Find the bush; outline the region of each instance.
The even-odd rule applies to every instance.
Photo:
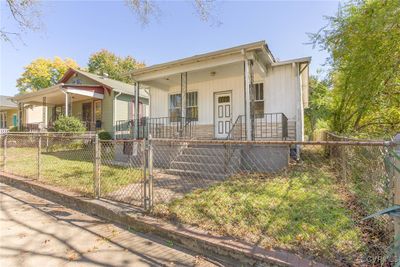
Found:
[[[106,131],[100,131],[98,134],[100,140],[112,140],[112,137],[110,133]]]
[[[18,127],[16,126],[14,126],[10,128],[9,131],[10,132],[18,132]]]
[[[56,120],[54,124],[54,128],[56,132],[84,132],[87,130],[86,129],[82,123],[78,118],[72,117],[68,117],[62,116]]]

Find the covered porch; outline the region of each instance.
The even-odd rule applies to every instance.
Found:
[[[60,84],[38,91],[14,97],[18,104],[18,112],[19,122],[18,129],[29,131],[45,131],[53,128],[55,121],[61,116],[73,116],[81,120],[88,131],[93,131],[102,128],[102,101],[104,97],[105,88],[101,86],[71,85]]]
[[[285,101],[278,103],[271,97],[273,88],[268,87],[267,78],[271,71],[269,67],[274,61],[261,43],[255,44],[212,53],[148,67],[134,71],[132,75],[136,82],[137,91],[144,87],[148,88],[150,93],[150,117],[134,125],[136,131],[140,131],[139,124],[145,124],[147,133],[156,138],[216,139],[253,140],[261,140],[265,139],[278,140],[295,139],[295,132],[296,122],[294,117],[288,118],[286,113],[287,107]]]

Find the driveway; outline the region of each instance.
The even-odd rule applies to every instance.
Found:
[[[161,239],[148,234],[143,234],[122,228],[98,218],[92,217],[51,202],[14,188],[0,183],[0,201],[1,205],[0,216],[0,266],[216,266],[214,263],[178,247],[170,241]]]

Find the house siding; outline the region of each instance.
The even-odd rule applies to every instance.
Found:
[[[244,91],[244,70],[243,63],[241,62],[236,64],[232,64],[218,69],[215,76],[208,75],[204,75],[204,80],[200,82],[197,76],[195,82],[191,82],[191,73],[187,74],[188,86],[187,84],[188,91],[198,91],[198,97],[199,117],[196,128],[196,136],[199,138],[214,138],[214,132],[213,126],[214,122],[214,94],[217,92],[232,91],[232,120],[234,123],[238,116],[245,114]],[[298,118],[296,111],[296,91],[298,87],[297,76],[297,69],[290,64],[268,68],[267,78],[263,78],[261,71],[256,65],[254,68],[254,82],[264,82],[264,113],[284,113],[288,119],[288,127],[289,139],[296,139],[296,121]],[[170,116],[168,108],[170,94],[180,93],[180,85],[170,86],[172,87],[158,88],[151,88],[150,93],[151,103],[157,103],[150,106],[150,116],[154,118]]]

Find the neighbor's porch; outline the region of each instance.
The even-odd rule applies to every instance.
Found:
[[[103,123],[102,118],[103,110],[104,88],[100,86],[80,86],[82,85],[72,86],[58,85],[25,95],[14,98],[18,101],[19,130],[32,131],[45,131],[53,128],[56,120],[61,116],[73,116],[81,120],[87,131],[94,131],[101,128]]]

